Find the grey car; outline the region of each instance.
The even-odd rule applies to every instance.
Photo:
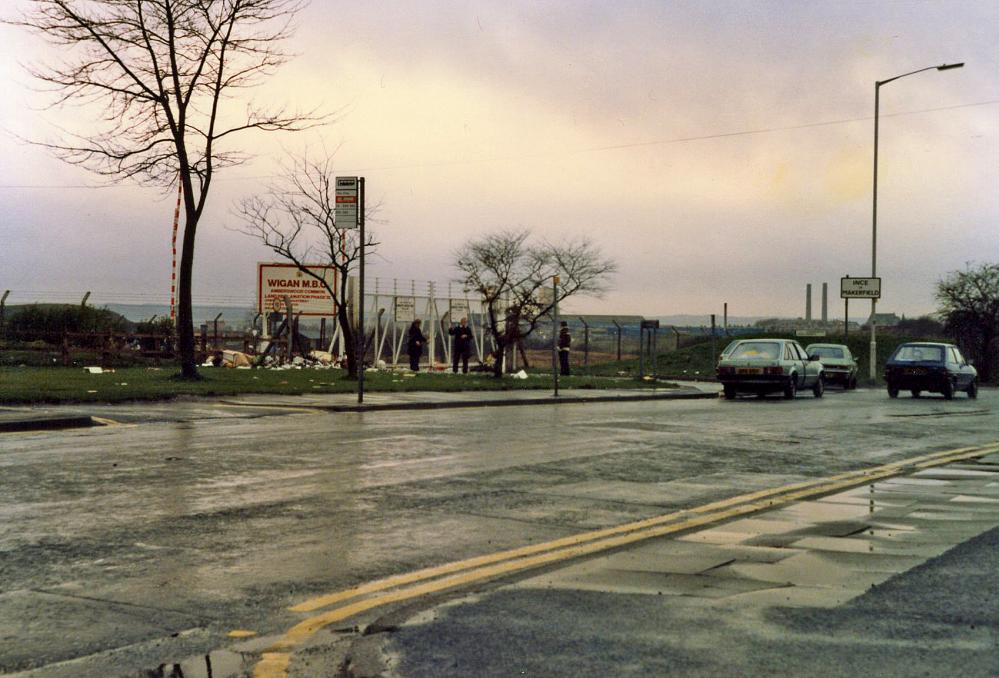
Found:
[[[821,362],[823,366],[824,377],[827,384],[834,383],[840,384],[847,389],[855,389],[857,385],[857,376],[858,366],[848,347],[842,344],[820,343],[808,344],[805,350],[810,357],[817,357]]]
[[[811,359],[798,342],[790,339],[768,339],[741,339],[732,346],[726,348],[726,352],[720,359],[717,366],[717,377],[722,384],[725,398],[730,400],[740,393],[753,393],[760,397],[773,392],[782,392],[785,398],[792,400],[800,389],[811,389],[815,398],[821,398],[824,392],[823,364],[818,359]]]

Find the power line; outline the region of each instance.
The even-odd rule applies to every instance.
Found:
[[[662,145],[668,145],[765,134],[855,123],[873,120],[873,116],[863,116],[810,123],[670,138],[582,148],[515,156],[499,156],[456,160],[356,168],[350,171],[363,172],[453,166],[494,162],[505,162],[533,158],[601,152]],[[0,184],[0,189],[91,189],[134,188],[132,184],[111,184],[103,185],[81,184],[48,185],[40,184]],[[886,114],[881,114],[880,118],[892,118],[999,104],[998,99]],[[222,176],[214,179],[215,182],[244,181],[278,178],[279,174],[259,175]]]

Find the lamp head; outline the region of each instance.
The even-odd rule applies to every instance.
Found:
[[[949,64],[945,64],[937,67],[937,70],[940,71],[958,68],[962,68],[964,65],[964,61],[959,63]]]

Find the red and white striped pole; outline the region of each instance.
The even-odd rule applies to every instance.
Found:
[[[173,222],[172,245],[172,267],[171,288],[170,315],[171,321],[176,321],[176,279],[177,257],[177,239],[182,193],[182,183],[178,174],[178,194]]]

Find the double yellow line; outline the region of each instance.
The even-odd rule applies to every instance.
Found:
[[[309,617],[295,625],[265,651],[254,669],[254,678],[286,678],[293,651],[326,626],[375,608],[488,580],[600,552],[773,508],[803,499],[828,494],[899,474],[999,452],[999,441],[982,446],[967,447],[924,455],[876,467],[754,492],[693,508],[605,529],[588,532],[544,543],[494,553],[369,582],[352,588],[316,597],[289,608],[291,612],[309,613],[335,605],[331,610]]]

